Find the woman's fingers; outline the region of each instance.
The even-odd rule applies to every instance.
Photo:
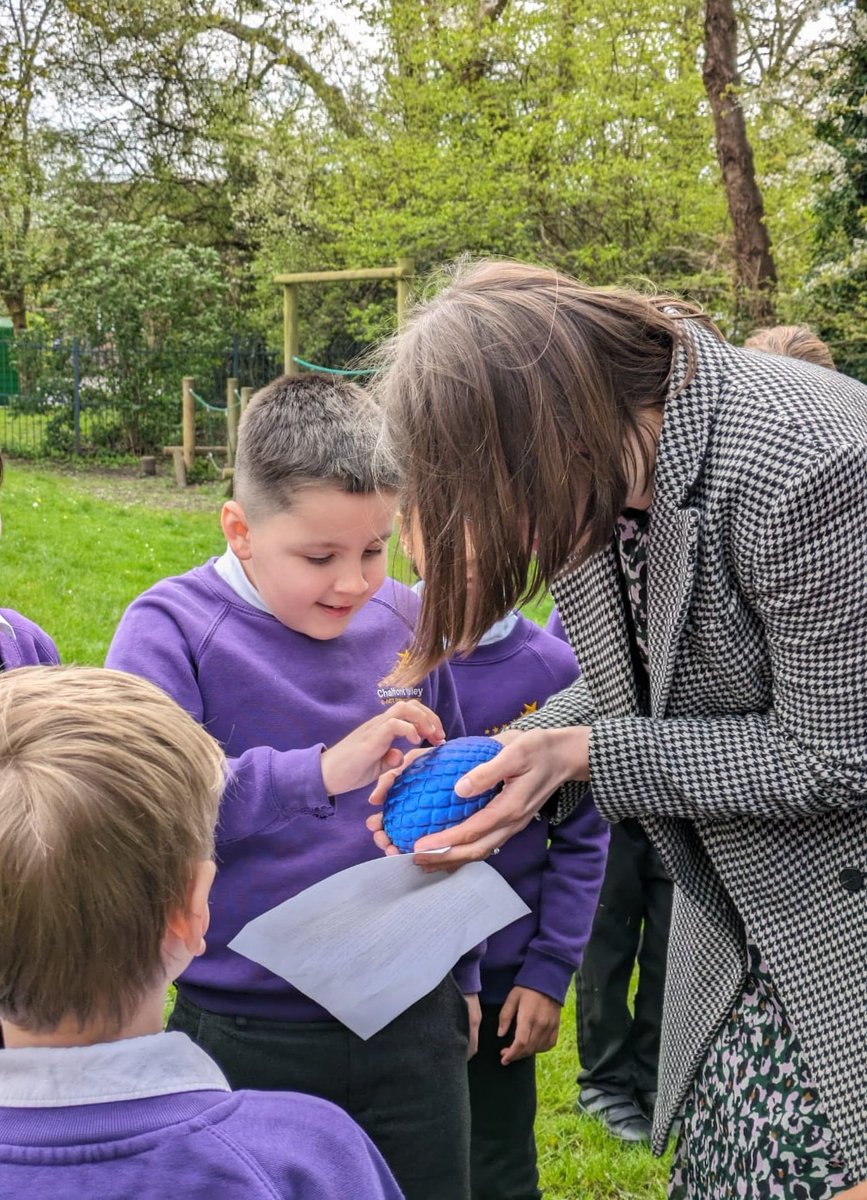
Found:
[[[448,870],[467,862],[486,859],[506,841],[529,822],[532,812],[524,818],[513,811],[512,804],[504,794],[495,798],[483,809],[462,823],[442,832],[419,839],[414,848],[414,862],[428,870]],[[442,851],[435,854],[431,851]]]

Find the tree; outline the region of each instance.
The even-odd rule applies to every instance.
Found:
[[[774,292],[777,284],[777,274],[766,223],[762,195],[757,181],[752,151],[740,97],[740,78],[737,65],[737,24],[732,0],[705,0],[705,55],[703,78],[714,121],[717,155],[723,178],[729,213],[733,227],[736,288],[739,304],[753,323],[773,323],[775,316]]]
[[[65,220],[80,246],[80,256],[55,292],[55,332],[82,339],[82,405],[112,416],[113,426],[103,423],[102,448],[139,454],[160,448],[179,416],[181,378],[187,374],[209,382],[225,346],[224,284],[218,255],[213,249],[183,244],[183,230],[161,216],[141,226],[111,221],[96,231],[88,213],[71,211]],[[67,421],[70,412],[65,408],[58,417]]]
[[[824,113],[817,125],[817,133],[832,153],[831,165],[823,172],[815,206],[817,222],[814,269],[799,297],[804,318],[812,322],[829,343],[839,368],[867,382],[867,191],[867,158],[863,149],[867,141],[867,0],[855,0],[845,18],[841,51],[825,75],[829,99]]]
[[[46,194],[48,166],[56,141],[37,110],[58,49],[61,17],[59,0],[0,0],[0,195],[0,294],[17,330],[26,327],[28,292],[52,271],[51,245],[36,237],[34,225]]]
[[[482,20],[476,3],[418,5],[414,0],[381,0],[365,8],[377,36],[369,69],[363,135],[351,137],[330,130],[317,138],[288,120],[275,126],[262,154],[259,186],[244,198],[245,213],[261,244],[256,270],[266,301],[276,297],[268,279],[273,271],[393,261],[401,252],[413,255],[422,271],[466,253],[541,259],[596,283],[651,277],[663,286],[682,287],[725,309],[728,283],[720,264],[719,237],[725,212],[722,195],[709,171],[712,128],[708,116],[695,116],[704,96],[696,62],[702,35],[698,3],[632,0],[604,8],[591,0],[563,0],[545,5],[513,0]],[[363,288],[308,300],[309,355],[327,350],[337,320],[349,335],[346,351],[379,335],[392,319],[393,305],[379,290]]]

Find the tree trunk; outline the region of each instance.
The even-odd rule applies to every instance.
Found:
[[[25,293],[23,288],[15,288],[13,289],[4,289],[2,293],[2,299],[12,320],[14,329],[19,332],[25,330],[27,326]]]
[[[703,79],[713,114],[718,160],[722,171],[728,206],[734,230],[736,285],[739,306],[753,323],[773,323],[775,319],[774,296],[777,277],[764,215],[763,199],[756,180],[754,162],[738,92],[740,82],[736,66],[737,38],[736,20],[732,0],[705,0],[705,56]]]

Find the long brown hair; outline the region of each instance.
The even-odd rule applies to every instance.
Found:
[[[646,452],[644,425],[649,409],[661,405],[669,388],[678,345],[687,353],[683,387],[694,371],[692,343],[681,334],[682,318],[700,316],[698,309],[672,297],[586,287],[547,268],[494,260],[460,270],[437,296],[417,305],[406,326],[383,348],[377,394],[385,409],[384,449],[404,471],[404,511],[415,515],[425,558],[425,587],[413,653],[401,677],[424,675],[449,650],[467,650],[511,607],[543,591],[568,563],[576,565],[606,545]],[[467,605],[465,533],[468,529],[475,555],[475,589],[471,606]]]

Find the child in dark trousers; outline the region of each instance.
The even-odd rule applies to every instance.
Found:
[[[233,1092],[216,1064],[183,1034],[161,1032],[167,981],[204,950],[216,820],[226,765],[218,745],[161,690],[134,676],[89,668],[36,668],[0,676],[0,1012],[8,1046],[0,1055],[0,1200],[30,1196],[43,1200],[164,1200],[170,1196],[206,1200],[400,1200],[400,1194],[378,1151],[345,1113],[318,1099],[291,1093]]]
[[[471,1160],[473,1200],[539,1200],[539,1189],[534,1125],[536,1112],[535,1054],[552,1049],[557,1041],[562,1006],[590,932],[605,865],[608,829],[588,797],[566,821],[554,827],[540,818],[512,838],[489,861],[523,899],[532,912],[489,937],[481,969],[482,1018],[478,1052],[468,1064],[472,1115]],[[514,611],[491,628],[471,654],[450,659],[467,734],[494,736],[512,721],[538,709],[550,695],[572,684],[579,670],[569,647]],[[418,539],[412,539],[412,522],[406,522],[403,540],[421,574],[423,568]],[[469,545],[468,603],[473,596],[472,551]]]
[[[466,1062],[478,1002],[478,956],[464,960],[436,988],[366,1042],[290,984],[227,947],[248,921],[336,872],[380,856],[365,828],[370,786],[381,772],[402,762],[404,748],[464,733],[450,670],[441,666],[410,689],[382,686],[411,640],[417,601],[409,590],[385,577],[387,547],[397,503],[397,478],[378,473],[375,454],[380,417],[372,402],[357,386],[308,375],[279,379],[253,398],[239,426],[234,499],[223,505],[222,525],[228,545],[224,556],[150,588],[126,610],[109,651],[108,665],[145,675],[163,688],[219,740],[230,759],[231,779],[217,831],[218,873],[214,889],[208,951],[181,976],[170,1028],[184,1030],[216,1059],[234,1086],[304,1091],[332,1100],[356,1118],[382,1152],[409,1200],[464,1200],[469,1186],[469,1108]]]

